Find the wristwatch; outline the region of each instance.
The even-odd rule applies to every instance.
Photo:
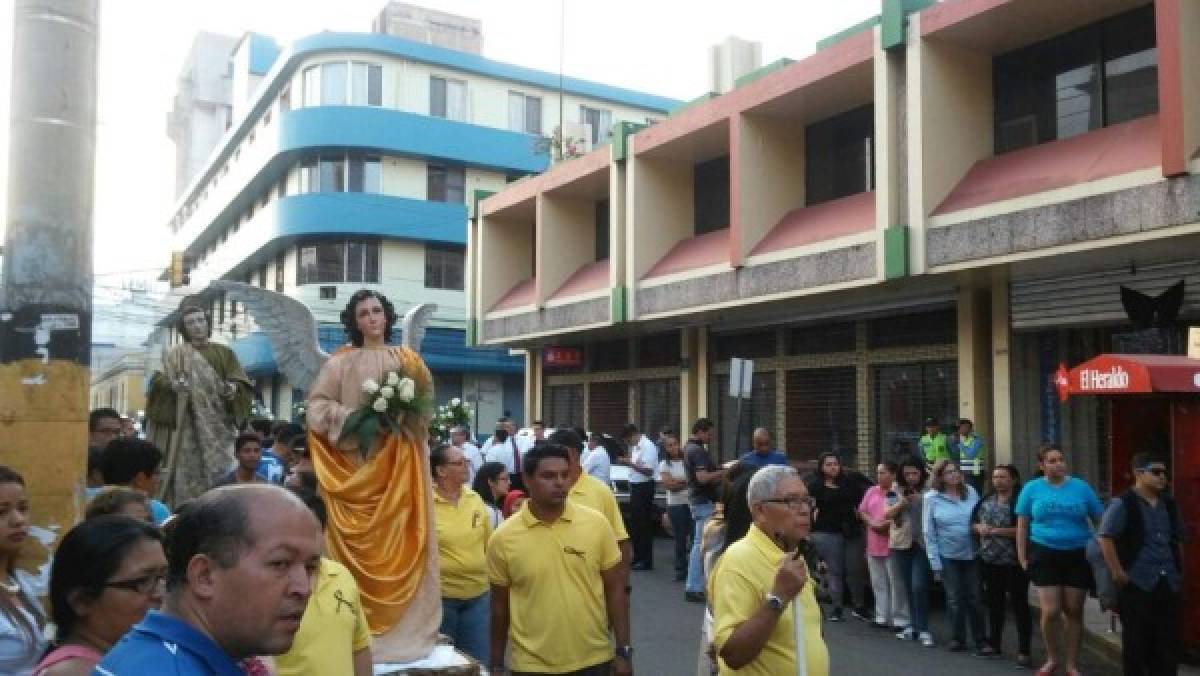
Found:
[[[624,645],[616,648],[615,653],[616,656],[630,662],[632,660],[633,650],[632,646],[628,645]]]
[[[765,600],[767,605],[773,610],[777,612],[782,612],[786,604],[782,598],[772,593],[767,593]]]

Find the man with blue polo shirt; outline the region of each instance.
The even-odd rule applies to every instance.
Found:
[[[739,458],[738,462],[756,469],[771,465],[785,466],[789,465],[786,455],[777,449],[772,448],[772,441],[770,432],[765,428],[760,427],[754,430],[752,438],[752,450],[746,452]]]
[[[245,676],[237,661],[250,657],[281,654],[290,649],[312,590],[312,579],[319,566],[321,537],[317,519],[301,501],[283,488],[263,483],[226,486],[202,494],[179,514],[167,538],[168,569],[162,610],[149,612],[143,621],[133,627],[98,664],[94,673],[104,676],[140,676],[148,674]]]

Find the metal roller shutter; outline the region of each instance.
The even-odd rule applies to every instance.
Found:
[[[752,432],[756,427],[764,427],[774,433],[776,429],[776,380],[774,372],[755,372],[751,392],[751,398],[742,402],[742,421],[740,438],[736,443],[734,438],[737,430],[737,401],[729,396],[729,375],[717,375],[711,378],[715,388],[711,393],[710,402],[715,402],[717,414],[716,422],[720,457],[722,461],[736,458],[743,452],[749,449]]]
[[[815,460],[819,454],[828,451],[837,452],[842,458],[852,458],[858,453],[856,368],[852,366],[791,370],[786,373],[786,424],[787,454],[792,459]]]
[[[545,386],[543,397],[543,413],[542,418],[545,424],[556,428],[582,425],[584,421],[584,391],[582,383],[573,385]]]
[[[652,438],[657,438],[659,432],[664,426],[669,427],[678,434],[680,429],[680,382],[678,378],[643,380],[638,383],[639,416],[638,423],[640,430]]]
[[[1123,285],[1151,296],[1156,296],[1180,280],[1185,280],[1186,294],[1180,318],[1200,318],[1200,262],[1192,261],[1139,266],[1132,270],[1128,267],[1111,268],[1102,272],[1091,272],[1034,279],[1013,279],[1010,299],[1012,327],[1017,330],[1117,323],[1125,323],[1127,319],[1121,303],[1119,287]]]
[[[589,384],[588,427],[589,431],[609,434],[619,438],[622,427],[630,422],[628,381],[617,381],[615,382],[594,382]]]
[[[958,416],[958,380],[957,361],[939,361],[907,364],[880,365],[872,369],[876,397],[875,416],[875,459],[899,459],[917,452],[924,419],[928,417],[936,417],[946,434],[954,431]]]

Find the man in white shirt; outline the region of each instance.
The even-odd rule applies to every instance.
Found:
[[[485,442],[481,450],[486,462],[499,462],[504,464],[510,476],[512,489],[524,490],[522,470],[522,459],[524,455],[533,445],[532,440],[526,438],[522,439],[516,436],[516,428],[511,418],[505,416],[498,419],[495,434]]]
[[[585,472],[601,481],[606,485],[611,486],[611,460],[607,449],[603,443],[603,436],[598,433],[593,433],[588,436],[587,447],[582,460],[582,465]]]
[[[658,465],[658,446],[650,439],[639,431],[636,425],[630,423],[623,428],[622,436],[629,450],[629,459],[625,463],[631,468],[630,479],[630,492],[631,536],[633,547],[633,561],[631,569],[636,571],[653,570],[654,507],[655,475]]]
[[[467,463],[467,485],[473,483],[475,475],[485,461],[483,453],[480,448],[470,441],[469,430],[464,426],[456,426],[451,429],[450,434],[451,443],[462,451]]]

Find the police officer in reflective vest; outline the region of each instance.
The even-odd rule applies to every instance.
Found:
[[[958,421],[958,435],[953,447],[958,457],[959,467],[968,483],[974,487],[982,496],[982,488],[987,470],[986,454],[987,450],[984,440],[973,433],[973,424],[971,420],[964,418]]]
[[[930,417],[924,421],[925,434],[919,440],[919,445],[922,455],[930,469],[940,459],[953,459],[950,450],[946,435],[941,432],[936,418]]]

